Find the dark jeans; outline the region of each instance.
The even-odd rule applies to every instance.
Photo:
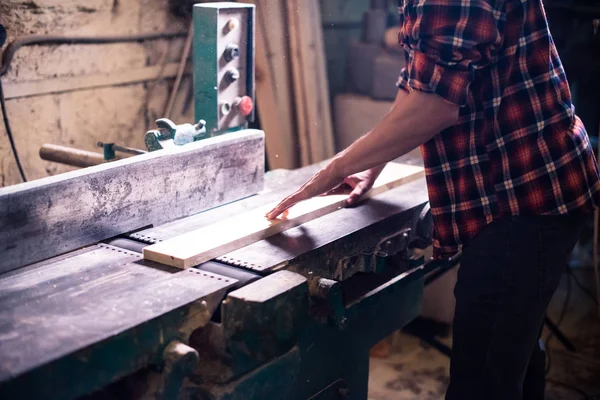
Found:
[[[545,378],[545,354],[540,338],[544,318],[549,302],[555,291],[570,254],[580,235],[585,219],[565,216],[531,216],[509,218],[493,222],[477,236],[464,248],[454,293],[456,298],[449,386],[445,400],[536,400],[544,398]]]

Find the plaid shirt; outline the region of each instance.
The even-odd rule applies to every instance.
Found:
[[[461,106],[457,124],[441,132],[421,147],[424,162],[434,226],[434,256],[448,255],[456,252],[493,220],[508,216],[532,214],[539,215],[581,214],[591,212],[600,201],[600,179],[597,163],[584,126],[575,114],[565,73],[550,34],[541,0],[399,0],[400,29],[399,39],[405,50],[406,66],[400,73],[398,87],[407,91],[417,90],[437,94],[448,101]]]

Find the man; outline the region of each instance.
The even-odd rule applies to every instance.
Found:
[[[549,31],[541,0],[399,0],[400,28],[399,39],[405,50],[406,63],[398,82],[399,92],[392,109],[372,130],[336,156],[320,171],[267,215],[271,220],[298,202],[322,194],[343,183],[353,187],[346,203],[353,204],[370,188],[386,163],[421,145],[434,224],[434,257],[447,257],[462,249],[461,265],[455,290],[456,308],[453,329],[453,349],[447,399],[508,400],[544,398],[544,355],[539,339],[545,313],[583,224],[600,200],[600,179],[596,161],[584,127],[574,112],[567,80]]]

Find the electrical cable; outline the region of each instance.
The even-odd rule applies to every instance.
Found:
[[[567,270],[568,274],[572,277],[575,283],[581,290],[585,295],[587,295],[594,304],[598,304],[596,298],[592,292],[588,289],[584,287],[578,279],[576,275],[571,267],[570,266]]]
[[[33,35],[20,37],[8,44],[2,55],[2,64],[0,70],[0,76],[5,75],[8,71],[11,62],[16,52],[22,47],[34,45],[49,45],[72,44],[104,44],[134,42],[138,42],[150,40],[169,39],[183,37],[187,37],[187,32],[176,32],[164,33],[156,33],[120,36],[112,36],[86,37]]]
[[[22,47],[34,45],[86,44],[105,44],[131,42],[138,42],[150,40],[169,39],[183,37],[187,37],[187,32],[178,32],[166,33],[156,33],[120,36],[92,37],[52,36],[29,35],[18,38],[9,43],[2,54],[2,60],[0,70],[0,77],[5,75],[8,71],[15,54]],[[10,125],[5,103],[5,97],[0,79],[0,103],[4,124],[6,131],[19,173],[23,182],[28,182],[25,174],[15,145],[14,138]]]
[[[8,137],[9,141],[15,160],[19,173],[23,182],[27,182],[27,179],[21,164],[16,148],[6,109],[5,100],[2,84],[0,79],[0,104],[2,112],[5,129]]]

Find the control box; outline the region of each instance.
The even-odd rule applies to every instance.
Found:
[[[229,2],[213,2],[215,3],[195,4],[193,10],[193,72],[195,120],[205,120],[207,137],[213,136],[235,130],[244,129],[254,120],[255,80],[254,64],[255,50],[255,5]]]

